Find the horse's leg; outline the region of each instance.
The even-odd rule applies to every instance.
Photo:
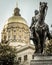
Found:
[[[39,52],[38,51],[38,41],[34,39],[33,41],[34,43],[35,49],[35,53]]]
[[[40,50],[41,48],[41,53],[43,53],[43,46],[44,42],[42,40],[40,43],[41,47]]]
[[[36,48],[35,53],[38,52],[38,44],[35,44],[35,50]]]

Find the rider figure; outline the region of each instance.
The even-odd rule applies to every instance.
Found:
[[[34,25],[35,25],[38,20],[38,15],[39,11],[37,10],[35,10],[34,14],[35,12],[35,16],[32,17],[32,22],[30,28]]]
[[[30,39],[31,39],[35,38],[33,36],[33,28],[38,20],[38,15],[39,11],[37,10],[34,11],[35,15],[36,16],[32,17],[32,22],[30,27],[31,33]]]

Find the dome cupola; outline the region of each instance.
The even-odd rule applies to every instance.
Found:
[[[27,26],[26,20],[22,17],[21,16],[19,12],[20,12],[20,10],[17,6],[14,10],[14,12],[13,16],[8,19],[8,23],[14,23],[12,22],[16,23],[14,22],[26,24]]]

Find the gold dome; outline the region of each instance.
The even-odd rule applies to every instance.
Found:
[[[22,23],[27,25],[26,20],[20,16],[13,16],[8,19],[8,23],[14,23],[12,22]]]
[[[8,19],[8,23],[14,23],[12,22],[16,23],[14,22],[26,24],[27,26],[26,20],[23,18],[21,16],[19,12],[20,12],[20,10],[17,6],[14,10],[14,15]]]

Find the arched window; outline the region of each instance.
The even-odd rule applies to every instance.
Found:
[[[15,41],[16,39],[16,35],[13,35],[14,39]]]
[[[19,56],[18,61],[21,62],[21,57],[20,58]]]
[[[28,60],[27,59],[27,55],[24,56],[24,61]]]

